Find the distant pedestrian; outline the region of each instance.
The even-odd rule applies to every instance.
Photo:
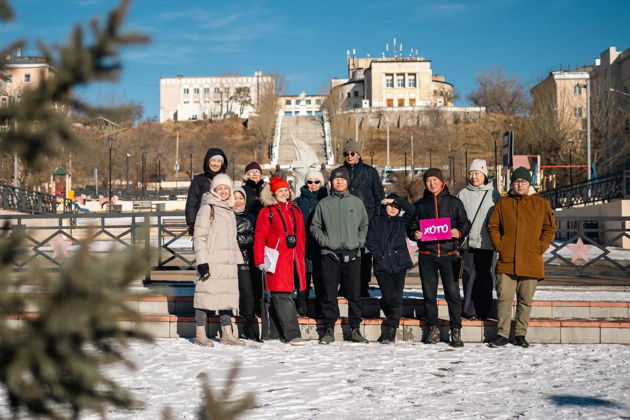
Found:
[[[201,204],[201,196],[210,190],[211,183],[214,177],[218,174],[225,173],[228,166],[228,162],[227,157],[221,149],[217,148],[209,148],[207,151],[203,161],[203,173],[194,176],[189,186],[185,208],[185,217],[189,235],[193,236],[196,216]]]
[[[264,270],[265,255],[265,247],[276,249],[280,253],[274,273],[267,273],[267,289],[271,294],[271,307],[272,315],[278,322],[284,341],[297,347],[304,344],[299,327],[296,308],[292,296],[295,289],[299,292],[305,290],[305,257],[306,239],[302,213],[299,207],[293,202],[288,183],[282,178],[274,177],[263,188],[260,199],[265,208],[260,211],[256,222],[254,242],[254,263],[260,270]]]
[[[306,173],[305,185],[300,188],[300,195],[295,201],[301,209],[304,220],[307,235],[306,254],[306,290],[298,294],[297,309],[299,316],[306,316],[308,299],[312,282],[315,291],[316,305],[316,312],[319,317],[321,310],[321,248],[315,239],[310,233],[310,229],[315,209],[320,201],[328,195],[321,172],[313,169]]]
[[[385,209],[371,219],[368,232],[366,245],[372,252],[374,264],[374,270],[381,292],[380,306],[386,317],[383,326],[383,330],[378,342],[385,344],[394,343],[402,312],[402,303],[405,280],[407,270],[413,266],[407,246],[406,226],[413,220],[416,208],[405,200],[394,194],[390,194],[380,202]]]
[[[437,300],[438,278],[441,279],[448,307],[450,324],[450,344],[455,347],[464,346],[461,338],[461,312],[462,304],[459,292],[458,279],[454,272],[454,260],[458,258],[459,244],[460,240],[468,234],[471,224],[467,217],[463,203],[456,197],[451,195],[445,182],[441,170],[437,168],[429,168],[422,177],[426,187],[423,197],[414,203],[415,210],[415,216],[409,227],[410,238],[416,240],[418,245],[419,259],[418,263],[422,286],[426,319],[429,329],[425,343],[434,345],[440,341],[440,334],[438,326],[438,313]],[[423,219],[450,218],[450,239],[442,240],[422,240],[423,234],[419,228],[419,223]]]
[[[245,208],[245,211],[251,214],[256,218],[262,206],[259,200],[260,194],[265,183],[262,176],[262,167],[256,162],[250,162],[245,168],[243,189],[245,190],[247,197]]]
[[[240,187],[234,187],[234,210],[236,218],[237,234],[238,245],[243,256],[244,263],[238,265],[239,303],[240,314],[245,318],[245,324],[243,330],[242,338],[250,339],[256,341],[261,341],[258,326],[254,319],[254,310],[255,306],[254,289],[252,272],[254,271],[253,256],[254,230],[255,220],[253,216],[245,211],[247,196],[244,189]]]
[[[515,337],[514,344],[521,347],[529,347],[526,337],[531,309],[531,305],[538,281],[544,279],[544,268],[543,253],[547,250],[554,238],[557,229],[554,215],[548,201],[536,193],[531,194],[532,175],[525,167],[518,167],[511,175],[511,188],[508,195],[498,201],[489,219],[488,229],[493,245],[499,256],[496,267],[497,279],[497,338],[490,343],[490,347],[498,347],[506,345],[510,336],[513,302],[515,294],[517,301],[515,319]]]
[[[362,150],[357,141],[353,139],[348,139],[343,148],[344,162],[343,167],[346,168],[349,174],[349,184],[348,189],[351,194],[361,199],[365,207],[369,220],[380,212],[380,202],[385,197],[384,189],[377,171],[371,166],[364,163],[361,157]],[[361,290],[360,292],[362,297],[369,297],[369,284],[371,280],[372,268],[372,257],[369,252],[369,249],[362,248],[361,253]]]
[[[496,203],[501,196],[488,178],[488,169],[485,159],[474,159],[469,167],[468,185],[458,193],[457,197],[463,202],[468,217],[472,224],[470,232],[462,244],[463,285],[464,297],[462,316],[470,320],[480,319],[484,320],[489,316],[492,305],[493,278],[492,269],[494,251],[487,227],[487,223]]]
[[[322,271],[322,316],[324,323],[324,332],[320,340],[320,344],[329,344],[334,341],[334,326],[339,316],[339,309],[337,299],[340,283],[344,288],[349,305],[350,341],[368,343],[359,331],[362,315],[362,304],[360,292],[361,282],[360,274],[361,266],[361,255],[360,250],[365,244],[369,222],[365,207],[360,199],[348,192],[349,176],[346,167],[339,167],[332,171],[331,176],[332,191],[329,196],[321,200],[316,208],[311,225],[311,233],[321,247]]]
[[[237,240],[236,218],[233,211],[234,201],[232,189],[232,181],[226,174],[217,174],[213,179],[210,191],[202,195],[201,206],[197,214],[193,239],[198,273],[196,280],[193,305],[195,309],[196,331],[196,342],[201,345],[213,347],[213,342],[206,336],[207,311],[219,311],[221,326],[221,343],[232,345],[244,345],[244,342],[233,336],[231,318],[232,312],[237,313],[239,308],[238,265],[244,263]]]

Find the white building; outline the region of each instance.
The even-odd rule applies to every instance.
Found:
[[[273,92],[274,82],[273,76],[263,76],[262,72],[256,71],[253,76],[188,77],[183,76],[160,78],[160,122],[214,119],[221,119],[232,116],[247,118],[251,112],[255,112],[259,99],[265,92]]]

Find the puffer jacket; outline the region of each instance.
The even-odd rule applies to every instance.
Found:
[[[243,264],[243,258],[238,246],[237,239],[236,219],[232,209],[226,202],[222,201],[211,191],[202,196],[202,204],[197,214],[193,239],[197,265],[207,263],[209,267],[210,278],[204,281],[196,280],[193,305],[196,309],[217,310],[230,310],[238,311],[239,305],[238,272],[238,264]]]
[[[495,272],[539,279],[544,278],[544,263],[542,255],[547,249],[555,237],[557,227],[555,217],[548,201],[538,194],[523,196],[516,195],[511,191],[508,195],[500,199],[496,205],[490,217],[488,224],[488,230],[493,244],[499,255]]]
[[[348,170],[350,176],[350,180],[348,188],[351,194],[361,199],[365,207],[369,219],[380,212],[380,201],[385,197],[384,189],[377,171],[372,166],[365,164],[361,158],[360,158],[357,164],[353,165],[344,162],[343,166]]]
[[[419,221],[423,219],[428,219],[450,217],[451,229],[456,228],[460,233],[460,238],[454,238],[447,240],[425,241],[416,241],[418,246],[418,252],[423,254],[436,256],[440,257],[450,255],[454,255],[458,253],[460,243],[463,239],[470,232],[471,223],[468,219],[463,203],[456,197],[451,195],[446,184],[438,195],[434,195],[426,188],[423,197],[414,203],[415,211],[415,216],[408,226],[408,235],[411,240],[415,240],[413,237],[415,231],[419,230]]]
[[[255,223],[254,246],[254,265],[259,266],[264,263],[264,250],[265,246],[276,249],[280,252],[275,273],[267,273],[267,290],[274,292],[293,292],[295,287],[294,282],[294,272],[297,272],[299,279],[299,290],[303,291],[306,287],[305,260],[306,236],[302,213],[299,207],[292,200],[293,194],[287,203],[278,203],[271,192],[269,184],[265,184],[260,196],[260,201],[265,207],[260,212]],[[286,234],[292,234],[296,236],[297,244],[295,248],[288,248],[286,244]],[[284,220],[286,227],[286,232],[282,221]]]
[[[321,255],[330,254],[336,251],[353,251],[364,247],[369,225],[368,217],[364,206],[360,199],[346,191],[338,192],[333,190],[330,195],[320,201],[315,210],[310,229],[313,236],[321,247]]]
[[[406,235],[406,228],[410,221],[414,219],[415,207],[400,197],[395,197],[394,204],[403,210],[399,215],[394,217],[387,215],[386,210],[382,209],[381,213],[373,218],[370,222],[367,238],[366,245],[373,257],[374,273],[376,275],[383,273],[398,273],[412,267],[412,263],[407,246]]]
[[[323,186],[318,190],[314,192],[309,191],[307,186],[302,186],[300,190],[300,196],[295,201],[302,211],[307,235],[307,243],[306,256],[307,260],[313,260],[316,258],[320,258],[321,251],[319,245],[310,233],[310,229],[315,209],[320,201],[328,195],[327,189]]]
[[[255,219],[251,214],[243,212],[235,212],[237,231],[237,239],[241,252],[243,256],[244,264],[249,265],[253,260],[252,256],[254,239],[254,231]]]
[[[265,183],[262,179],[257,183],[254,182],[249,179],[243,183],[242,187],[246,193],[246,200],[245,211],[253,215],[255,220],[257,218],[258,214],[263,207],[259,200],[260,194]]]
[[[201,197],[210,190],[212,179],[219,173],[225,173],[228,166],[228,162],[227,157],[221,149],[217,148],[209,148],[207,151],[203,161],[203,166],[204,174],[199,174],[194,176],[189,186],[185,208],[185,217],[187,226],[195,225],[196,216],[201,204]],[[216,155],[220,155],[224,157],[224,162],[218,173],[211,171],[208,165],[211,157]]]
[[[487,228],[487,223],[496,203],[501,197],[500,193],[494,189],[492,182],[490,182],[477,188],[469,183],[464,189],[460,190],[457,196],[463,203],[468,217],[472,224],[470,232],[464,242],[467,247],[477,249],[494,250]],[[477,218],[474,217],[478,210]]]

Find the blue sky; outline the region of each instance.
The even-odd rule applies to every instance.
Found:
[[[252,74],[256,70],[284,73],[287,83],[287,94],[319,93],[332,77],[346,77],[346,49],[355,49],[358,56],[379,56],[395,36],[407,54],[410,48],[418,49],[422,57],[432,60],[433,73],[445,75],[461,96],[459,105],[466,105],[466,96],[475,86],[475,73],[493,66],[502,66],[529,87],[552,70],[591,63],[606,48],[614,45],[620,50],[630,48],[630,0],[504,0],[326,1],[187,1],[134,0],[126,26],[152,36],[153,40],[149,46],[129,48],[123,54],[124,74],[119,82],[99,84],[81,92],[89,101],[100,103],[134,100],[142,102],[146,118],[159,114],[159,78],[178,75],[203,76],[229,73]],[[55,44],[66,39],[73,25],[95,16],[102,16],[118,2],[102,0],[12,0],[11,4],[17,15],[15,22],[0,27],[0,45],[4,46],[16,38],[27,38],[29,42],[24,54],[37,55],[36,39]]]

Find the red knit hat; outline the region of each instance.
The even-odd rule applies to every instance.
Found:
[[[272,193],[274,193],[280,189],[285,188],[290,189],[289,185],[285,179],[278,177],[272,177],[269,182]]]

